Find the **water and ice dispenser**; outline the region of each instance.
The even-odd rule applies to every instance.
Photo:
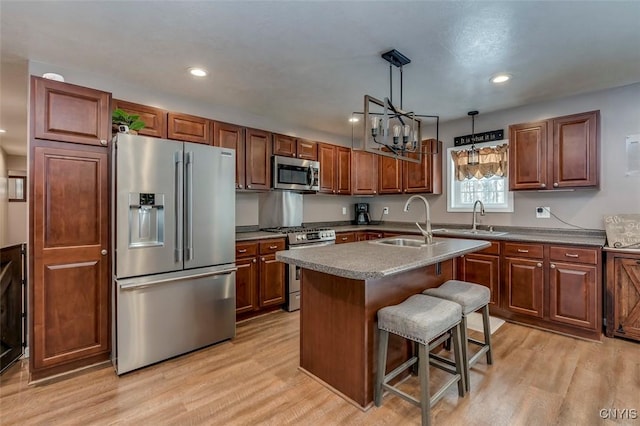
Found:
[[[164,201],[164,194],[156,193],[129,193],[129,248],[144,247],[163,246],[165,238],[164,233],[164,220],[165,216]]]

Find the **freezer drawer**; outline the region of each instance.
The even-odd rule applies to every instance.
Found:
[[[114,361],[118,375],[215,343],[235,337],[235,264],[222,267],[214,267],[115,281],[116,301],[116,357]]]

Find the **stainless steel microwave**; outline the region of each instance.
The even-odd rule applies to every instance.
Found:
[[[272,188],[277,189],[309,191],[319,191],[320,172],[320,165],[318,161],[306,160],[280,156],[272,156]]]

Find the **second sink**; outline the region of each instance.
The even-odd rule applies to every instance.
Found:
[[[389,238],[391,239],[386,239],[370,241],[370,243],[375,244],[379,244],[396,246],[417,248],[428,247],[439,244],[439,241],[435,241],[431,244],[427,244],[420,240],[407,238]]]
[[[471,235],[494,236],[498,236],[505,235],[509,232],[502,232],[487,230],[478,230],[474,231],[470,229],[458,229],[441,228],[437,229],[434,229],[433,232],[437,232],[455,234]]]

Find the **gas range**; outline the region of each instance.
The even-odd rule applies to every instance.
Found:
[[[274,228],[267,228],[262,230],[269,232],[287,233],[287,246],[306,245],[311,245],[315,243],[321,243],[332,242],[336,240],[335,230],[328,228],[298,227],[278,227]]]

